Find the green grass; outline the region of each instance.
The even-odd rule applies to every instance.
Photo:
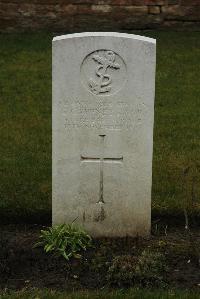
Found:
[[[4,35],[0,36],[0,67],[1,71],[0,76],[0,107],[1,119],[0,134],[1,138],[0,151],[1,158],[0,165],[1,175],[0,198],[0,207],[1,213],[6,215],[11,219],[19,217],[34,218],[38,215],[38,220],[41,216],[50,214],[51,206],[51,36],[45,34],[24,35]]]
[[[1,220],[5,218],[9,221],[19,220],[43,222],[51,218],[51,43],[52,35],[43,33],[21,34],[0,35],[0,134],[1,138],[0,149],[1,158],[0,163],[1,180],[0,187],[0,211]],[[142,34],[157,38],[157,65],[154,142],[152,202],[153,212],[173,214],[182,213],[183,204],[187,202],[192,210],[200,214],[200,79],[200,32],[147,32]]]
[[[200,299],[200,292],[184,291],[158,291],[138,290],[134,290],[130,290],[126,291],[125,290],[121,290],[110,292],[105,291],[95,292],[77,292],[69,294],[67,293],[62,293],[54,291],[46,290],[41,291],[39,290],[24,290],[17,292],[11,292],[0,295],[0,299]]]

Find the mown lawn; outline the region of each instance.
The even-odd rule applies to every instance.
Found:
[[[1,139],[0,146],[0,170],[1,174],[0,183],[0,221],[46,222],[51,220],[51,45],[52,35],[45,33],[24,34],[18,34],[0,35],[0,132]],[[200,32],[142,32],[143,35],[151,36],[157,38],[157,65],[154,142],[152,205],[153,213],[181,214],[185,205],[192,211],[200,215],[200,79]]]
[[[21,290],[23,291],[7,293],[0,295],[0,299],[200,299],[200,292],[186,291],[165,291],[131,290],[128,291],[122,290],[110,292],[103,291],[97,292],[76,292],[70,294],[47,290],[40,291],[34,290],[25,291]]]

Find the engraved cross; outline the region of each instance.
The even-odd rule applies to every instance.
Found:
[[[100,157],[90,157],[82,156],[81,154],[81,162],[95,162],[99,163],[100,172],[100,176],[99,193],[99,199],[97,203],[105,203],[104,198],[104,192],[103,194],[104,188],[104,163],[122,163],[123,159],[123,156],[111,158],[112,157],[104,157],[104,140],[106,135],[99,135],[99,136],[101,139],[101,148]]]

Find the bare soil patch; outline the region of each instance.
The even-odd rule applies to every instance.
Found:
[[[45,254],[42,248],[34,248],[34,245],[38,239],[40,231],[43,227],[36,225],[29,226],[11,225],[10,226],[0,226],[0,288],[3,289],[7,288],[16,290],[26,287],[49,288],[63,290],[86,289],[99,289],[104,288],[107,284],[106,276],[108,268],[115,256],[126,254],[136,256],[142,252],[146,248],[153,251],[158,251],[164,253],[167,262],[168,268],[166,280],[171,287],[184,288],[195,288],[200,289],[200,268],[199,263],[200,237],[200,229],[193,229],[190,236],[182,229],[171,229],[171,231],[161,230],[158,235],[154,234],[149,239],[137,238],[122,238],[110,239],[106,238],[93,240],[94,248],[82,253],[82,259],[73,259],[68,262],[61,258]]]

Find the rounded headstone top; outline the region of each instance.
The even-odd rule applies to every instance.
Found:
[[[132,34],[123,33],[113,32],[85,32],[81,33],[67,34],[65,35],[57,36],[53,38],[53,42],[67,39],[85,37],[114,37],[131,39],[136,40],[147,42],[154,44],[156,44],[156,39],[151,38],[143,36]]]

